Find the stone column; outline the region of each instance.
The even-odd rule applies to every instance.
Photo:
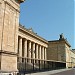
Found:
[[[27,39],[24,39],[24,57],[27,57]]]
[[[41,59],[41,47],[40,45],[39,52],[39,59]]]
[[[18,61],[22,62],[22,57],[21,59],[22,55],[22,37],[20,37],[19,40],[19,54],[20,60]]]
[[[28,56],[30,59],[28,61],[30,64],[31,62],[31,41],[29,41],[29,45],[28,52]]]
[[[36,44],[36,59],[38,59],[38,44]],[[38,60],[36,60],[36,63],[38,63]]]
[[[42,47],[42,58],[44,61],[44,47]]]
[[[35,43],[33,43],[32,53],[33,55],[32,56],[34,57],[31,57],[35,59]]]
[[[47,49],[45,47],[44,50],[45,51],[44,54],[45,52],[44,59],[47,60],[47,51],[46,53]]]
[[[32,51],[33,57],[32,57],[34,60],[33,62],[35,63],[35,52],[36,52],[35,47],[35,43],[33,43],[33,46]]]
[[[38,44],[36,44],[36,59],[38,59]]]

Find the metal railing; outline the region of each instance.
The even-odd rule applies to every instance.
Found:
[[[25,73],[23,74],[34,72],[45,71],[50,70],[59,69],[66,68],[66,63],[62,62],[55,61],[51,60],[46,60],[32,59],[28,58],[18,57],[18,63],[17,67],[19,71],[19,73]]]

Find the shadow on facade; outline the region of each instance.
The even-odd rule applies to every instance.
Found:
[[[17,66],[19,71],[19,75],[22,74],[32,73],[41,72],[53,70],[66,68],[66,63],[53,61],[39,60],[26,58],[18,58],[18,66]]]

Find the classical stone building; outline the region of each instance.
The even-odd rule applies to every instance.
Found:
[[[20,3],[24,2],[24,0],[0,0],[0,74],[4,75],[5,73],[5,75],[8,74],[6,75],[12,74],[10,75],[15,75],[20,72],[20,73],[23,72],[25,74],[24,72],[32,70],[42,70],[40,69],[45,70],[54,69],[64,67],[64,68],[69,65],[70,65],[71,60],[72,61],[74,61],[75,57],[74,59],[74,51],[72,54],[72,50],[70,53],[70,45],[67,41],[67,40],[64,39],[62,35],[61,35],[59,40],[49,41],[49,44],[48,41],[34,33],[32,29],[26,29],[24,26],[20,25],[19,24],[20,5]]]
[[[48,60],[53,60],[60,61],[66,63],[66,67],[68,68],[69,67],[74,67],[75,61],[75,54],[73,49],[72,51],[70,47],[72,46],[68,43],[68,41],[64,38],[63,34],[61,34],[59,40],[48,41],[48,44],[47,57]]]
[[[25,0],[0,0],[0,72],[1,72],[5,73],[3,72],[16,73],[18,71],[17,66],[17,53],[18,39],[18,33],[19,21],[20,7],[20,3],[24,1]]]
[[[47,54],[48,42],[48,41],[39,36],[35,33],[34,33],[32,29],[27,29],[23,26],[21,25],[19,26],[18,37],[18,50],[17,51],[18,55],[17,60],[18,66],[18,70],[21,71],[23,70],[24,71],[35,69],[38,69],[39,67],[39,63],[40,65],[40,69],[42,67],[41,64],[43,65],[44,61],[48,60],[47,59],[47,55],[45,54]]]
[[[24,58],[28,57],[29,58],[38,59],[47,60],[46,53],[46,52],[48,45],[48,41],[39,36],[35,33],[34,33],[32,29],[27,29],[24,27],[20,25],[19,27],[18,36],[18,52],[19,56],[18,54],[19,57],[24,57]],[[30,60],[30,62],[31,62],[31,61]]]
[[[70,50],[71,61],[72,63],[72,67],[75,67],[75,49],[71,49],[73,50]]]
[[[24,62],[24,59],[22,58],[26,58],[31,60],[27,60],[28,63],[32,63],[32,60],[31,59],[36,59],[36,61],[33,61],[36,63],[38,59],[42,60],[46,60],[47,59],[46,54],[46,50],[48,46],[48,41],[47,41],[41,37],[39,36],[30,29],[30,30],[27,29],[22,26],[19,26],[19,21],[20,7],[20,3],[25,1],[23,0],[0,0],[0,72],[4,73],[8,73],[15,74],[18,72],[17,64],[18,60],[20,62]]]

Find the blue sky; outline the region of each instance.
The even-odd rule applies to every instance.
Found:
[[[44,38],[49,41],[51,40],[55,40],[59,39],[59,34],[63,33],[65,38],[67,38],[68,42],[71,44],[72,48],[75,48],[75,44],[74,40],[75,42],[74,37],[75,39],[74,31],[75,33],[74,28],[75,28],[74,24],[75,26],[74,21],[74,6],[75,8],[74,3],[75,3],[74,0],[26,0],[25,2],[21,4],[21,8],[19,9],[21,9],[20,16],[20,23],[26,27],[27,28],[33,28],[34,32],[38,34],[40,36]]]

